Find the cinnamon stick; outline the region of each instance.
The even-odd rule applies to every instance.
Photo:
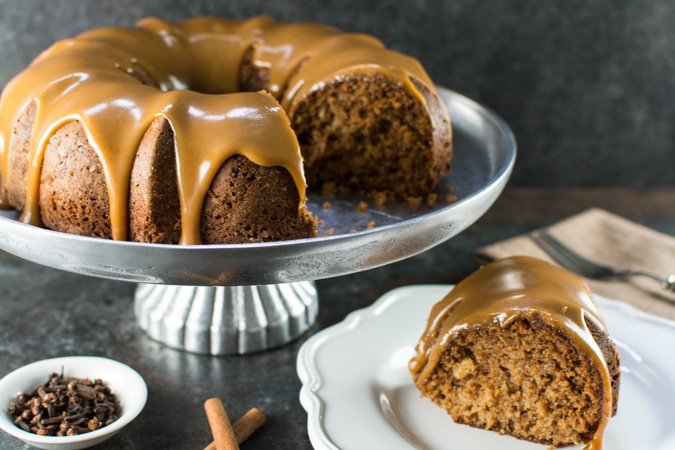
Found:
[[[252,408],[243,416],[232,425],[233,430],[238,444],[240,445],[255,431],[263,425],[266,421],[266,417],[258,408]],[[203,450],[217,450],[215,440]]]
[[[239,450],[239,446],[231,424],[224,407],[221,401],[217,398],[211,398],[205,401],[204,406],[214,439],[215,446],[217,450]]]

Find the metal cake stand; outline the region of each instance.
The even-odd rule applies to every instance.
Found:
[[[359,272],[408,258],[450,239],[469,226],[488,210],[504,188],[515,162],[516,146],[513,135],[506,123],[490,110],[463,96],[443,88],[438,88],[453,121],[454,145],[453,170],[436,188],[437,199],[433,203],[426,198],[417,206],[407,203],[378,206],[371,203],[365,211],[357,206],[363,197],[327,197],[318,192],[308,191],[308,207],[320,220],[320,237],[293,241],[228,245],[179,246],[115,241],[66,234],[19,223],[16,211],[0,211],[0,248],[19,257],[54,268],[86,275],[139,283],[135,295],[135,314],[140,327],[151,337],[169,346],[192,352],[218,355],[250,353],[280,346],[298,337],[314,323],[318,309],[318,299],[313,280]],[[447,195],[455,195],[457,200],[449,203]]]

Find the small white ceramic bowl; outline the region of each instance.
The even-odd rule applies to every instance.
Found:
[[[32,363],[15,370],[0,380],[0,429],[34,447],[53,450],[72,450],[88,448],[110,438],[137,416],[144,408],[147,398],[147,386],[142,377],[134,370],[125,364],[106,358],[86,356],[72,356],[48,359]],[[82,378],[99,379],[106,383],[117,398],[120,406],[117,420],[111,424],[89,433],[73,436],[42,436],[24,431],[13,423],[7,411],[10,402],[15,401],[21,393],[28,392],[40,384],[47,382],[51,373],[61,373],[62,366],[66,377],[73,376]]]

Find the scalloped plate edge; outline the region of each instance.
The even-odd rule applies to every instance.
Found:
[[[399,287],[384,294],[371,305],[354,311],[349,314],[341,321],[318,332],[307,340],[301,347],[298,353],[296,364],[296,369],[302,385],[299,394],[299,400],[308,415],[308,434],[313,447],[321,449],[339,450],[338,446],[333,442],[324,426],[323,421],[325,406],[324,402],[316,393],[322,385],[323,381],[313,362],[323,343],[335,337],[348,332],[356,328],[366,319],[379,315],[394,304],[401,298],[413,291],[427,290],[435,292],[442,288],[448,293],[455,285],[430,284]],[[659,324],[675,330],[675,321],[648,313],[621,301],[609,299],[599,295],[593,294],[602,310],[613,309],[618,311],[625,316]]]

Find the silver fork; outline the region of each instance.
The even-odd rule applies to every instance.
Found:
[[[539,229],[530,233],[531,238],[544,250],[559,263],[567,269],[577,274],[588,278],[602,280],[620,279],[635,276],[642,276],[651,278],[659,282],[662,288],[667,291],[675,292],[675,273],[664,277],[652,273],[639,270],[618,270],[611,267],[603,266],[591,261],[580,255],[552,235],[545,229]]]

